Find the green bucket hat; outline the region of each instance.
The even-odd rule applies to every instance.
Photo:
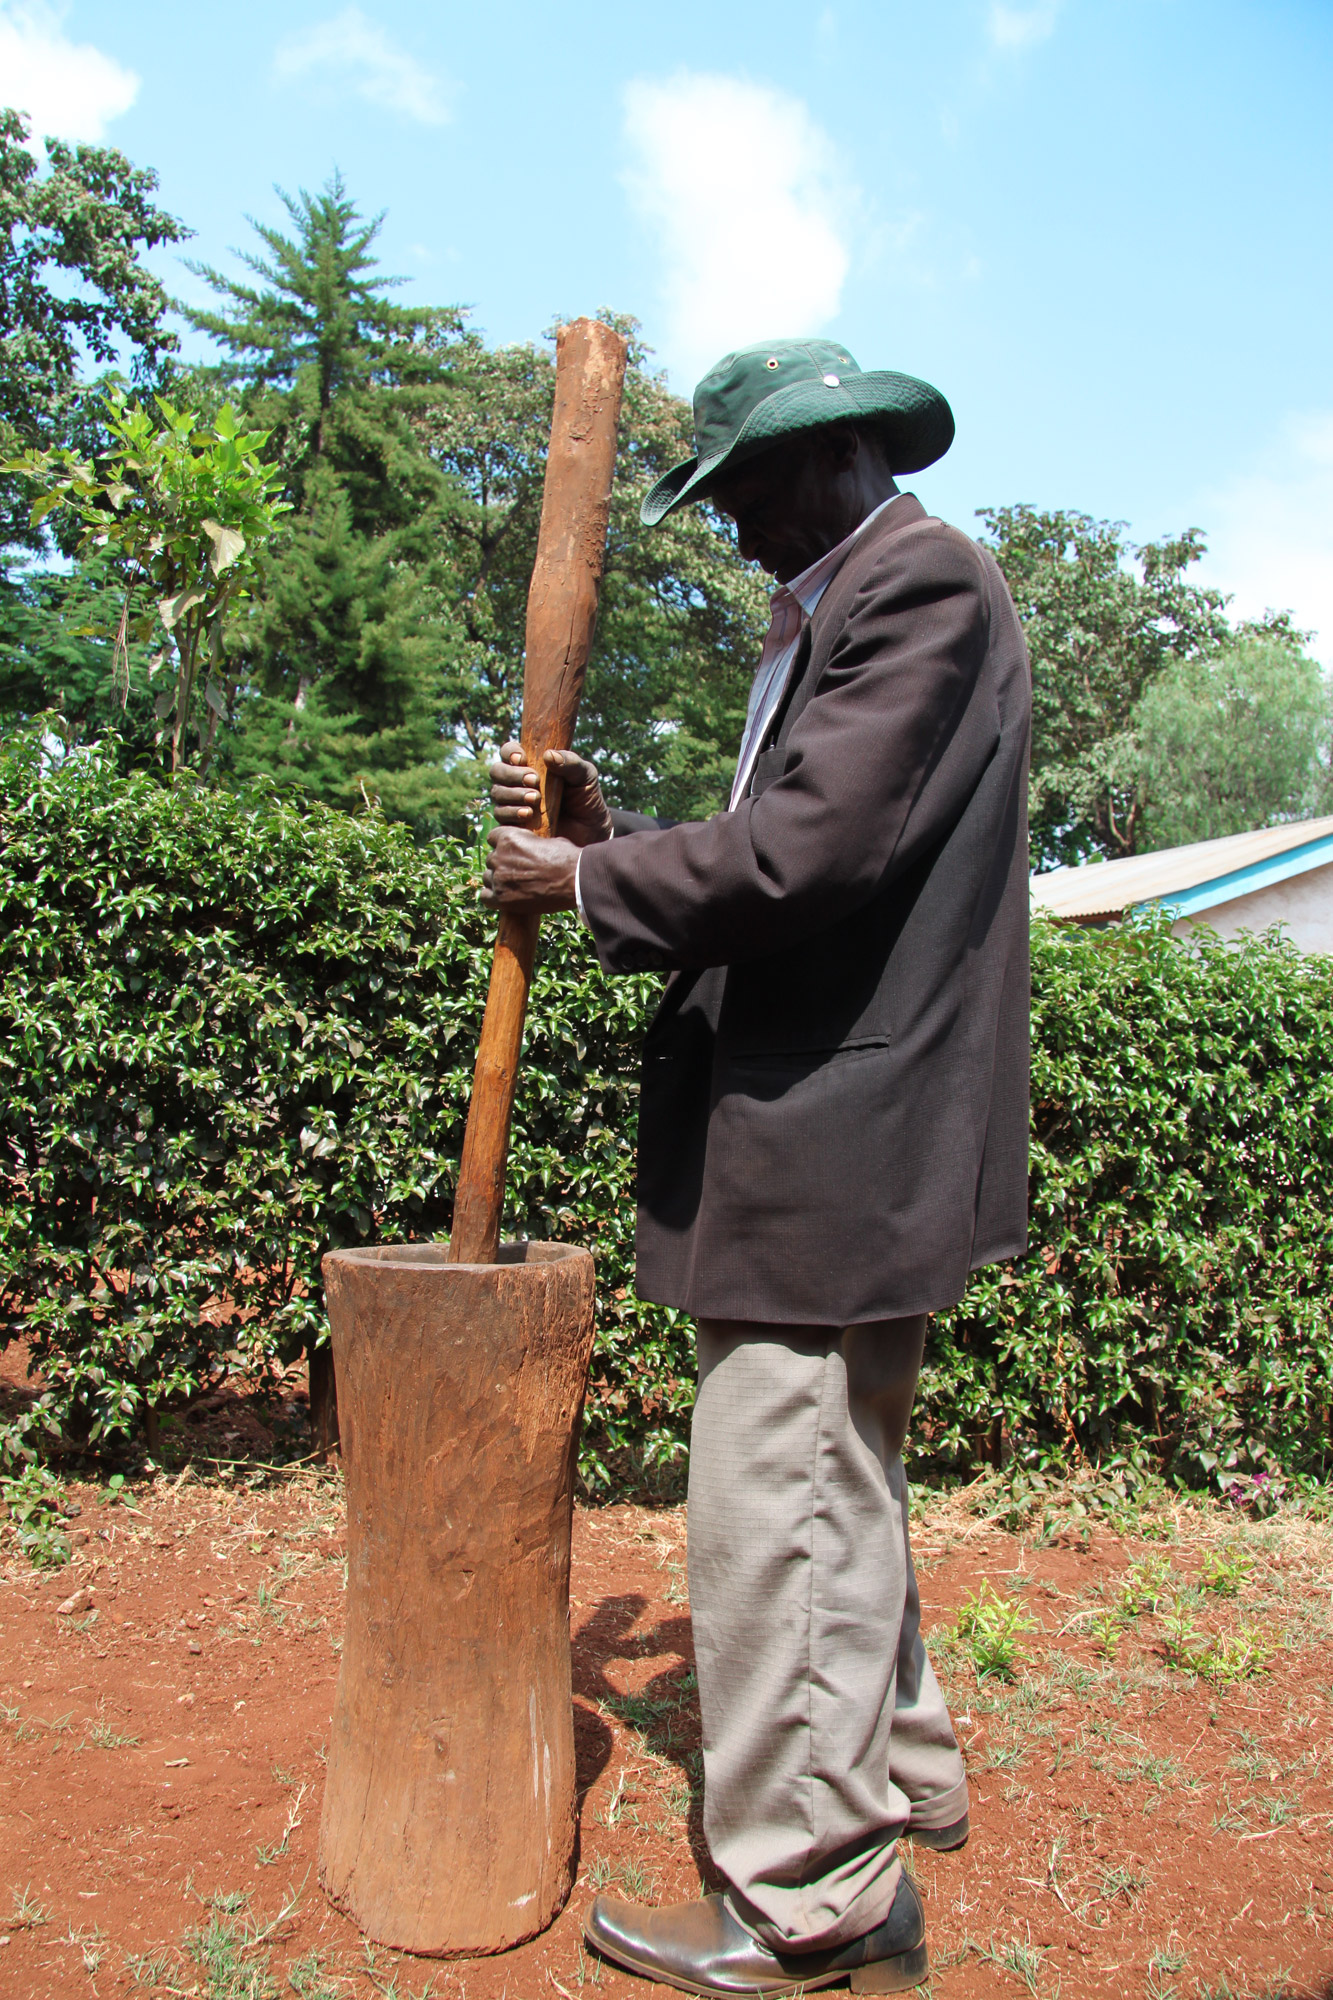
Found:
[[[782,340],[749,347],[726,355],[699,383],[694,396],[696,455],[671,469],[655,483],[640,506],[643,523],[653,526],[682,504],[705,497],[710,482],[725,468],[734,467],[786,437],[841,422],[875,422],[884,434],[894,472],[915,472],[945,454],[954,436],[954,418],[941,392],[919,379],[892,371],[863,372],[842,344],[817,340]]]

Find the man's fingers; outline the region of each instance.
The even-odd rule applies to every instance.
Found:
[[[599,774],[595,767],[579,753],[571,750],[548,749],[544,756],[549,767],[560,772],[567,782],[576,779],[584,785],[597,784]]]
[[[537,773],[524,763],[521,745],[511,741],[504,744],[489,769],[492,810],[497,820],[506,825],[531,828],[536,825],[540,808],[540,793]]]
[[[538,777],[535,771],[525,766],[516,767],[498,757],[488,768],[492,786],[538,789]]]

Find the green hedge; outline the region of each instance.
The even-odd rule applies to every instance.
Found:
[[[385,821],[115,774],[109,759],[79,755],[48,771],[33,744],[9,744],[0,766],[0,1339],[26,1334],[47,1386],[27,1424],[104,1445],[241,1356],[252,1366],[291,1358],[324,1338],[318,1257],[330,1246],[445,1232],[485,987],[492,922],[476,905],[477,855],[442,843],[422,849]],[[1324,1475],[1330,1451],[1333,968],[1270,941],[1182,950],[1159,925],[1093,934],[1039,927],[1035,940],[1033,1250],[1015,1266],[980,1274],[959,1309],[937,1319],[915,1423],[918,1469],[946,1474],[1013,1453],[1034,1466],[1125,1457],[1195,1482]],[[594,1484],[680,1457],[692,1393],[689,1323],[632,1295],[632,1176],[638,1043],[659,982],[604,978],[580,926],[546,921],[516,1114],[508,1227],[587,1243],[598,1257],[600,1318],[583,1467]]]
[[[1193,1484],[1212,1483],[1239,1496],[1289,1475],[1324,1480],[1333,1459],[1333,960],[1301,955],[1276,933],[1228,946],[1212,935],[1183,947],[1162,919],[1097,931],[1037,924],[1033,938],[1031,1250],[1011,1267],[979,1273],[956,1312],[938,1317],[917,1411],[918,1448],[948,1463],[1011,1449],[1058,1466],[1123,1457]]]
[[[318,1260],[329,1247],[446,1232],[495,927],[477,903],[478,857],[451,844],[418,849],[402,827],[364,817],[114,773],[110,759],[79,755],[43,773],[32,744],[9,744],[0,768],[0,1340],[25,1333],[47,1386],[29,1423],[100,1444],[192,1390],[233,1353],[253,1365],[292,1358],[326,1336]],[[596,1481],[628,1450],[651,1463],[673,1456],[691,1391],[690,1331],[679,1315],[643,1307],[632,1297],[633,1135],[639,1035],[659,981],[605,980],[572,919],[545,924],[511,1158],[508,1229],[587,1242],[597,1255],[601,1311],[584,1469]]]

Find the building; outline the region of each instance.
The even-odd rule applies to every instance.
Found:
[[[1174,913],[1173,931],[1181,937],[1203,924],[1226,938],[1283,924],[1294,945],[1305,951],[1333,954],[1333,819],[1329,817],[1278,826],[1131,857],[1059,869],[1031,878],[1032,903],[1055,919],[1097,925],[1117,918],[1154,903]]]

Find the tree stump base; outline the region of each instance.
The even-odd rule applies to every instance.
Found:
[[[430,1957],[501,1952],[540,1933],[562,1909],[572,1885],[575,1803],[568,1590],[575,1449],[593,1335],[593,1261],[588,1251],[555,1244],[502,1244],[496,1264],[448,1264],[442,1243],[331,1252],[324,1260],[347,1494],[348,1573],[345,1638],[330,1743],[319,1852],[319,1877],[330,1899],[378,1943]]]

